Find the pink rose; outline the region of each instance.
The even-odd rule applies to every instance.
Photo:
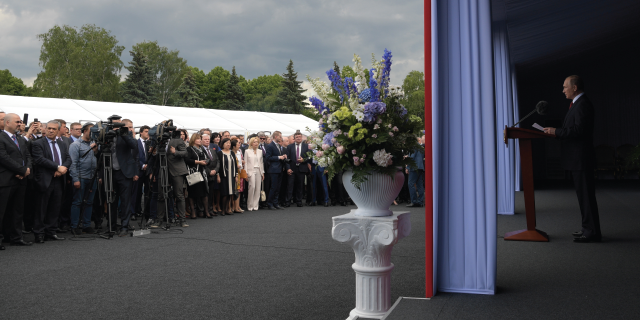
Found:
[[[354,148],[352,151],[353,156],[354,154],[355,156],[357,152]]]
[[[366,154],[363,154],[361,158],[363,159],[366,158]]]
[[[326,150],[330,148],[331,147],[327,144],[323,144],[322,147],[322,149],[326,151]]]
[[[394,126],[392,130],[396,132],[400,129],[397,128],[397,126]]]
[[[393,132],[389,132],[389,134],[392,138],[394,136]]]
[[[331,142],[335,144],[337,140],[335,139],[337,138],[333,138],[332,137]]]
[[[344,146],[338,146],[337,149],[338,154],[342,155],[343,153],[344,155],[345,150]]]
[[[392,159],[389,159],[387,163],[387,165],[392,165],[393,163]]]
[[[318,151],[316,154],[317,157],[319,158],[323,156],[323,151]]]
[[[364,158],[360,158],[359,161],[360,165],[361,164],[365,162],[365,159]]]
[[[374,125],[374,130],[375,130],[379,129],[379,125],[377,124]]]
[[[377,138],[377,134],[373,134],[372,137],[373,138]]]
[[[354,165],[358,166],[360,163],[359,158],[357,157],[353,157]]]

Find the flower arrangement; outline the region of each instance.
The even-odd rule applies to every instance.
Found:
[[[316,132],[306,128],[310,132],[308,139],[310,151],[308,155],[313,157],[319,165],[326,168],[330,180],[337,173],[343,170],[353,170],[352,182],[358,189],[372,172],[379,172],[393,177],[399,167],[416,165],[412,159],[405,156],[414,151],[423,148],[418,144],[417,135],[422,130],[421,119],[415,116],[408,116],[406,108],[400,104],[402,93],[397,87],[390,87],[389,80],[392,62],[392,53],[385,49],[382,59],[378,62],[372,54],[372,68],[368,70],[363,68],[361,58],[354,54],[354,64],[355,78],[348,77],[342,78],[333,68],[326,72],[331,83],[306,77],[319,97],[310,97],[310,102],[322,117],[319,121],[319,128]],[[365,71],[369,76],[369,82],[366,81]]]

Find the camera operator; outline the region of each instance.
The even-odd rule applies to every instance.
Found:
[[[91,123],[87,123],[79,129],[81,136],[69,147],[69,153],[72,162],[69,170],[74,190],[71,211],[71,230],[74,235],[79,235],[83,233],[92,234],[96,231],[90,227],[93,202],[97,187],[98,181],[93,178],[97,168],[97,160],[95,155],[97,152],[96,144],[91,142],[90,133],[90,128],[94,125]],[[88,151],[93,149],[93,153]]]
[[[133,125],[131,121],[127,119],[121,121],[121,116],[114,115],[109,118],[112,122],[117,123],[123,122],[125,126],[115,129],[118,134],[113,140],[112,153],[112,169],[113,189],[115,193],[114,201],[111,204],[111,230],[116,230],[117,225],[117,221],[116,217],[120,216],[121,224],[120,237],[128,236],[129,222],[130,217],[128,208],[130,204],[132,182],[138,180],[138,149],[137,144],[133,136]]]
[[[186,146],[180,136],[181,131],[176,130],[173,135],[167,146],[167,163],[169,174],[169,182],[173,189],[178,218],[180,219],[181,225],[183,227],[188,227],[185,218],[185,200],[184,193],[186,186],[185,178],[188,173],[188,170],[184,160],[188,155]],[[162,219],[165,213],[164,202],[162,205],[158,204],[158,221]]]

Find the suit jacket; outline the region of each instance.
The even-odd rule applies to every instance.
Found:
[[[282,173],[283,168],[282,163],[278,157],[284,154],[281,150],[281,146],[274,141],[266,146],[266,158],[268,163],[268,167],[266,169],[267,173]]]
[[[148,163],[148,159],[149,155],[148,154],[150,142],[148,139],[145,147],[145,144],[143,144],[142,139],[138,139],[137,141],[138,149],[138,160],[140,173],[139,176],[143,176],[145,174],[142,170],[143,166]]]
[[[27,143],[23,138],[18,137],[19,149],[15,144],[11,138],[4,132],[0,130],[0,187],[12,186],[22,184],[26,185],[27,181],[26,179],[19,179],[14,176],[19,175],[24,176],[28,168],[30,169],[30,176],[33,176],[32,160]]]
[[[126,178],[132,178],[135,176],[140,174],[138,151],[138,146],[135,139],[130,135],[122,136],[118,135],[115,139],[116,139],[116,155],[119,166],[121,171]]]
[[[287,157],[292,160],[286,164],[287,170],[291,168],[294,172],[297,171],[305,173],[308,173],[309,171],[307,164],[312,162],[312,159],[310,159],[305,155],[309,151],[308,144],[304,142],[301,143],[300,150],[300,155],[304,160],[304,162],[298,164],[296,160],[296,146],[295,142],[287,146]]]
[[[67,150],[70,146],[74,141],[72,139],[65,136],[61,136],[60,138],[67,146]]]
[[[217,152],[209,148],[207,148],[203,146],[202,149],[205,155],[208,159],[208,163],[206,167],[208,176],[212,176],[210,175],[209,175],[212,170],[216,170],[216,175],[219,171],[220,166],[219,161],[217,154]],[[206,149],[209,149],[209,153],[207,153]],[[214,181],[210,179],[209,181]]]
[[[54,156],[52,153],[51,147],[47,138],[42,138],[32,143],[33,161],[36,166],[35,171],[35,180],[38,187],[41,191],[45,191],[50,185],[56,171],[57,171],[58,165],[54,160]],[[69,150],[67,145],[63,140],[57,139],[56,144],[60,152],[60,159],[61,165],[68,168],[73,164],[69,155]]]
[[[188,174],[188,170],[184,160],[188,155],[184,141],[178,138],[173,138],[168,142],[167,159],[167,164],[169,172],[172,176],[179,176]],[[173,146],[176,150],[174,155],[168,150]]]
[[[573,105],[568,111],[565,117],[562,128],[557,128],[555,133],[557,139],[561,139],[562,147],[561,155],[564,170],[590,170],[595,168],[595,149],[593,145],[594,113],[594,107],[586,95],[582,95]]]
[[[255,173],[256,174],[264,175],[264,168],[263,155],[262,150],[258,149],[256,154],[254,154],[253,150],[250,149],[245,152],[245,161],[246,165],[245,170],[247,171],[248,177],[252,177]],[[258,165],[258,170],[255,169],[257,163]]]

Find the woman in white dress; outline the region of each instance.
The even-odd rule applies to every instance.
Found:
[[[262,150],[258,148],[259,144],[258,137],[252,137],[249,142],[249,148],[245,152],[245,161],[249,184],[248,189],[248,195],[247,206],[249,211],[254,211],[258,210],[259,206],[261,186],[261,183],[264,179],[264,170]]]

